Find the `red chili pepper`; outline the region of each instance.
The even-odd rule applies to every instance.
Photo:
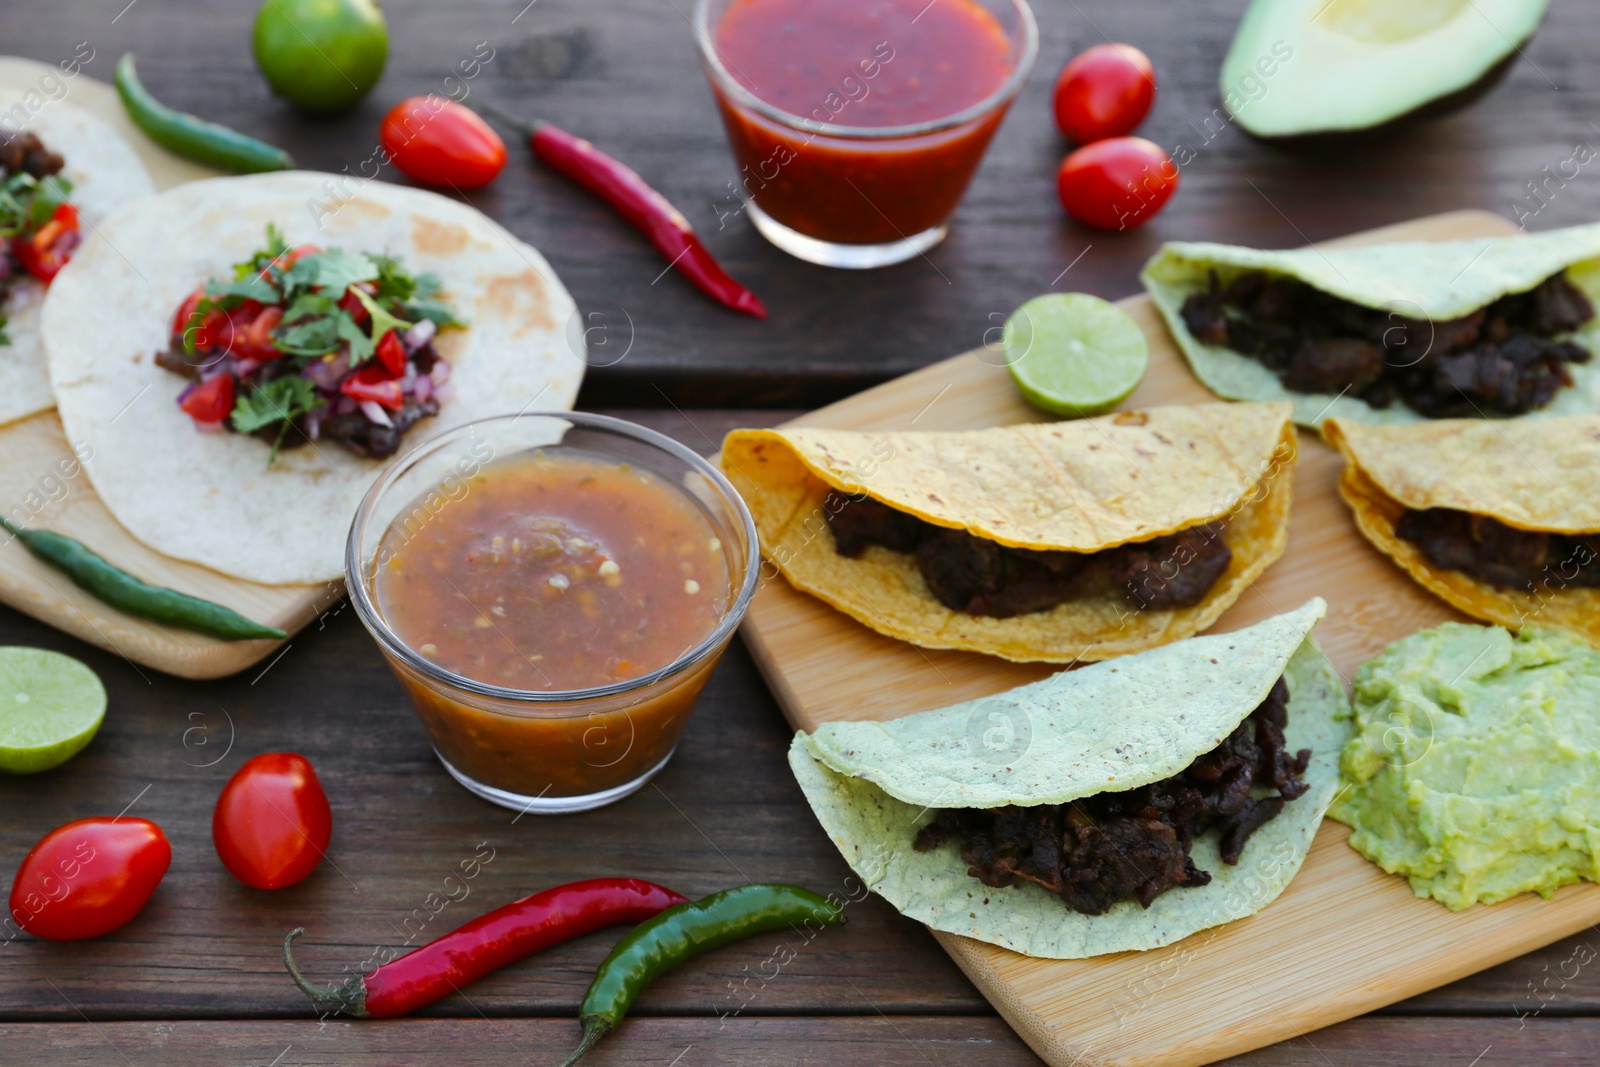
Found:
[[[234,409],[236,400],[234,377],[230,374],[222,373],[198,385],[185,396],[178,406],[197,421],[204,423],[217,423],[226,418]]]
[[[389,378],[386,370],[382,366],[368,365],[344,380],[340,387],[341,393],[358,401],[371,401],[391,410],[399,410],[404,404],[403,390],[399,381]]]
[[[48,285],[67,262],[71,253],[80,242],[78,210],[70,203],[60,203],[54,210],[51,218],[30,235],[13,238],[13,252],[21,263],[36,279]]]
[[[388,373],[390,378],[398,378],[404,375],[407,362],[407,353],[396,332],[391,329],[386,331],[376,346],[375,354],[378,362]]]
[[[758,297],[724,271],[699,239],[684,216],[665,197],[647,184],[635,171],[586,141],[545,122],[526,123],[491,105],[480,103],[480,107],[528,135],[533,153],[547,165],[606,201],[633,226],[643,232],[665,258],[706,294],[730,309],[764,319],[767,313]]]
[[[638,879],[592,879],[559,886],[528,896],[469,922],[429,944],[336,987],[315,986],[303,977],[292,958],[291,943],[304,930],[294,929],[284,940],[284,962],[297,985],[319,1006],[339,1010],[356,1017],[390,1018],[409,1014],[507,964],[589,932],[616,925],[637,924],[687,899],[666,887]]]

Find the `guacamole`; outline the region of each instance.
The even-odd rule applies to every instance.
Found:
[[[1407,875],[1417,896],[1431,896],[1454,911],[1533,890],[1548,898],[1557,887],[1583,879],[1600,881],[1600,652],[1565,631],[1530,627],[1515,635],[1501,628],[1448,623],[1398,641],[1358,670],[1354,687],[1355,729],[1341,756],[1341,792],[1328,814],[1354,828],[1349,844],[1386,871]]]

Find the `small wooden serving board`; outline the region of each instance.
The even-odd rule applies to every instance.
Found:
[[[19,525],[52,530],[77,539],[111,562],[146,581],[222,603],[254,620],[294,633],[343,596],[342,580],[319,585],[265,585],[238,579],[157,553],[134,538],[120,525],[97,496],[53,409],[0,427],[0,511]],[[35,560],[17,540],[5,537],[0,545],[0,601],[86,641],[158,670],[189,678],[212,678],[239,672],[274,652],[283,642],[264,640],[229,642],[145,621],[119,612],[79,589],[64,574]],[[127,118],[113,88],[82,73],[67,79],[52,65],[4,56],[7,78],[55,78],[45,85],[67,85],[66,102],[93,113],[115,126],[141,157],[158,191],[220,173],[171,155],[148,139]]]
[[[1430,989],[1554,941],[1600,920],[1600,885],[1567,886],[1548,901],[1529,895],[1456,913],[1414,895],[1403,878],[1386,874],[1345,845],[1348,828],[1326,819],[1302,870],[1279,899],[1251,918],[1199,933],[1164,949],[1071,961],[1035,959],[964,937],[936,932],[935,937],[1031,1047],[1054,1067],[1201,1064],[1295,1037]],[[838,719],[889,719],[991,694],[1042,678],[1056,669],[967,653],[922,649],[878,634],[778,579],[759,590],[742,633],[791,724],[803,730]],[[1359,535],[1335,488],[1341,461],[1315,434],[1303,430],[1287,552],[1213,628],[1213,633],[1238,629],[1322,595],[1331,607],[1315,635],[1344,678],[1391,642],[1422,627],[1463,617],[1419,587]],[[1042,417],[1022,402],[997,353],[980,349],[934,365],[798,419],[794,425],[881,430],[957,430],[1034,421]],[[1151,342],[1150,373],[1124,408],[1216,400],[1194,379],[1147,296],[1121,301]],[[1345,239],[1341,244],[1495,236],[1514,231],[1511,222],[1486,212],[1466,211],[1425,218]]]

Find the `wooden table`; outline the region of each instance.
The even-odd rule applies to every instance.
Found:
[[[689,35],[689,0],[385,1],[393,41],[389,72],[374,94],[349,116],[308,122],[269,97],[248,56],[251,5],[210,0],[56,0],[0,7],[0,49],[52,62],[91,46],[88,74],[107,79],[117,55],[135,49],[145,81],[163,99],[288,146],[308,168],[359,171],[388,102],[432,89],[483,40],[495,50],[471,91],[582,133],[623,157],[684,209],[717,255],[773,309],[766,324],[726,314],[702,299],[603,208],[517,156],[500,181],[473,201],[549,256],[586,313],[607,329],[581,403],[647,423],[707,452],[730,426],[775,423],[813,405],[975,345],[1021,300],[1054,287],[1126,296],[1140,262],[1169,237],[1287,246],[1450,208],[1476,206],[1504,211],[1582,144],[1598,144],[1600,26],[1574,0],[1561,0],[1507,82],[1471,110],[1361,146],[1295,153],[1259,145],[1221,122],[1214,80],[1242,0],[1039,0],[1042,58],[940,249],[902,266],[864,275],[807,267],[768,247],[738,215],[726,183],[735,177]],[[0,778],[0,872],[9,872],[42,832],[69,819],[127,811],[159,821],[175,845],[173,868],[151,906],[127,928],[93,943],[0,942],[0,1062],[36,1064],[551,1064],[574,1039],[577,1001],[610,939],[597,934],[486,979],[410,1021],[377,1024],[315,1019],[277,959],[282,932],[303,924],[302,964],[329,981],[362,967],[380,946],[416,945],[491,907],[543,885],[598,874],[643,874],[693,894],[757,879],[843,889],[849,872],[812,818],[782,761],[789,733],[749,659],[736,644],[715,674],[675,762],[642,793],[601,812],[555,819],[515,816],[465,794],[441,770],[401,692],[349,610],[335,608],[264,668],[210,684],[164,678],[0,609],[0,642],[61,648],[90,662],[113,695],[100,737],[70,765],[36,778]],[[592,1063],[1033,1064],[1037,1062],[921,929],[872,898],[851,906],[849,926],[814,940],[776,977],[757,973],[773,946],[761,943],[705,956],[657,984]],[[1600,933],[1590,932],[1390,1009],[1237,1060],[1286,1065],[1590,1063],[1600,1042]],[[1196,151],[1167,213],[1142,231],[1106,236],[1066,222],[1054,204],[1052,175],[1062,150],[1048,122],[1048,87],[1061,60],[1106,35],[1146,48],[1162,77],[1162,94],[1144,135]],[[290,748],[317,764],[337,814],[331,860],[303,885],[274,895],[247,890],[222,871],[208,838],[210,810],[218,788],[248,755]],[[1534,229],[1588,221],[1600,213],[1600,184],[1587,170],[1547,193]],[[431,912],[447,874],[473,854],[492,855],[464,897]]]

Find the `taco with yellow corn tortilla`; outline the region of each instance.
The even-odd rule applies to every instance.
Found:
[[[1200,382],[1225,399],[1261,401],[1291,399],[1297,422],[1314,427],[1329,417],[1379,423],[1600,412],[1600,324],[1594,309],[1600,294],[1600,223],[1533,235],[1270,251],[1207,243],[1168,243],[1146,266],[1140,277]]]
[[[1297,610],[1232,633],[1193,638],[1140,654],[1075,670],[998,695],[884,722],[830,722],[793,739],[789,762],[812,808],[845,859],[867,884],[904,914],[932,927],[1038,957],[1071,958],[1155,948],[1259,911],[1279,895],[1301,866],[1338,782],[1338,756],[1348,733],[1343,683],[1309,636],[1327,606],[1317,598]]]
[[[1288,404],[1157,407],[1071,422],[1031,424],[960,432],[862,432],[802,428],[734,431],[725,441],[721,462],[754,514],[765,556],[791,583],[885,635],[927,647],[983,652],[1018,661],[1066,662],[1103,659],[1178,640],[1208,628],[1285,549],[1296,441]]]
[[[1531,622],[1566,629],[1600,646],[1600,414],[1507,422],[1449,420],[1414,426],[1375,426],[1334,419],[1324,424],[1324,435],[1346,458],[1339,488],[1364,536],[1426,588],[1468,615],[1517,630]]]

